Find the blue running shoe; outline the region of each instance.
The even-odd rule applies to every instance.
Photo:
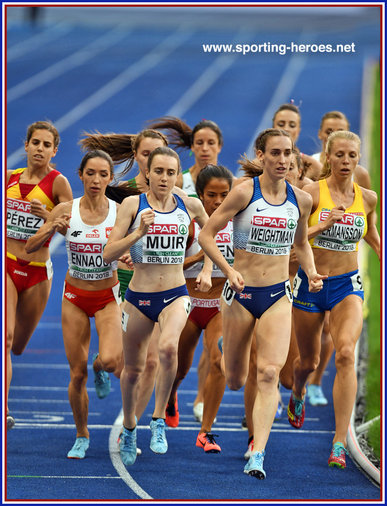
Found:
[[[324,406],[328,404],[328,401],[324,395],[324,394],[320,385],[310,384],[309,384],[307,388],[307,394],[309,402],[312,406]]]
[[[250,457],[247,463],[244,468],[244,473],[257,478],[258,479],[263,479],[267,476],[263,468],[263,462],[265,454],[265,451],[262,452],[254,452]]]
[[[150,444],[150,448],[154,453],[163,454],[167,452],[168,445],[165,434],[165,424],[164,419],[160,418],[156,420],[151,420],[150,424],[150,428],[152,433]]]
[[[94,381],[96,393],[98,398],[102,399],[106,397],[110,393],[111,385],[111,381],[108,373],[102,370],[96,373],[93,367],[94,377]],[[93,364],[97,357],[98,357],[98,353],[94,353],[92,358]]]
[[[218,347],[221,353],[223,354],[223,336],[221,336],[218,340]]]
[[[70,459],[81,459],[85,458],[85,455],[86,451],[89,447],[89,439],[85,437],[77,437],[73,446],[71,450],[68,452],[67,457]]]
[[[279,400],[277,409],[274,420],[278,420],[282,418],[281,417],[283,412],[283,406],[281,400],[280,402]]]
[[[8,412],[7,414],[7,431],[11,429],[15,426],[15,420]]]
[[[121,459],[125,466],[133,465],[136,459],[137,455],[137,425],[132,432],[124,427],[119,439],[119,448]]]

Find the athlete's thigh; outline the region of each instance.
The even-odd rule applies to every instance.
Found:
[[[213,345],[218,349],[218,341],[219,337],[223,335],[222,318],[221,313],[218,311],[208,323],[204,332],[204,342],[209,351],[211,352]]]
[[[117,354],[121,354],[122,347],[121,313],[118,304],[114,301],[112,301],[103,308],[95,313],[95,320],[96,328],[99,339],[99,351],[103,354],[104,349],[113,351]]]
[[[18,299],[13,345],[16,347],[23,346],[23,344],[27,343],[39,322],[47,303],[51,288],[52,280],[44,280],[29,288],[20,293]]]
[[[323,326],[325,314],[324,312],[319,313],[306,311],[293,307],[293,318],[294,328],[296,335],[299,353],[301,359],[311,357],[316,355],[320,356],[321,340],[321,334]]]
[[[190,301],[189,297],[184,296],[178,298],[163,309],[159,316],[159,322],[161,334],[160,335],[160,344],[166,340],[177,343],[180,336],[186,324],[189,313]]]
[[[132,304],[126,300],[125,300],[122,313],[122,338],[124,358],[124,362],[126,366],[136,366],[140,363],[145,363],[148,346],[155,324],[155,322],[147,317]]]
[[[67,300],[63,298],[62,303],[62,329],[64,345],[67,358],[71,368],[77,367],[83,364],[87,363],[90,343],[90,319],[84,311]]]
[[[246,309],[234,299],[230,305],[221,300],[222,329],[223,335],[223,351],[226,371],[231,371],[238,370],[247,374],[248,371],[251,343],[256,318]]]
[[[264,312],[259,321],[256,332],[257,354],[257,364],[258,368],[268,364],[282,367],[285,362],[288,353],[291,333],[291,304],[288,298],[284,296]]]
[[[9,337],[13,336],[16,320],[16,316],[18,299],[18,295],[17,290],[10,276],[7,273],[6,290],[7,299],[6,304],[7,326],[7,333]]]
[[[342,344],[346,342],[356,343],[361,333],[363,322],[363,300],[358,296],[353,294],[346,297],[332,308],[330,315],[330,332],[336,349],[339,349]]]

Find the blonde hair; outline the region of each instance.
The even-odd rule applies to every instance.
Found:
[[[348,131],[343,131],[342,130],[338,131],[332,132],[329,136],[327,140],[325,152],[325,158],[321,174],[320,179],[325,179],[331,175],[331,168],[327,160],[327,154],[331,153],[333,143],[338,139],[343,139],[356,142],[358,146],[358,151],[360,152],[361,141],[358,135],[352,132]]]

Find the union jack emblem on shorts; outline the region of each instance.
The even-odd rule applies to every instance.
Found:
[[[239,296],[240,299],[252,299],[252,294],[250,293],[240,293]]]
[[[149,306],[151,305],[151,301],[149,300],[139,300],[139,306]]]

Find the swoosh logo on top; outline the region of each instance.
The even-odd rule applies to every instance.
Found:
[[[163,302],[166,304],[171,301],[175,299],[177,296],[174,296],[174,297],[167,299],[166,300],[164,297]]]
[[[282,290],[278,292],[273,294],[272,292],[270,295],[270,297],[274,297],[278,295],[283,292],[285,291],[283,290]]]
[[[257,207],[256,212],[260,212],[265,210],[269,208],[264,208],[260,209],[258,208]]]

